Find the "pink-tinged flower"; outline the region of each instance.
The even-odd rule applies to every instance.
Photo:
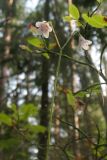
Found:
[[[85,39],[81,34],[79,37],[79,46],[85,50],[89,50],[90,46],[92,43],[92,41]]]
[[[36,22],[35,26],[36,26],[38,34],[41,35],[46,38],[49,38],[49,33],[52,32],[52,28],[49,24],[48,22],[44,21],[42,22]]]

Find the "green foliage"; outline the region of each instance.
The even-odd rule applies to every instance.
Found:
[[[44,53],[42,54],[46,59],[50,59],[50,57],[48,53]]]
[[[20,45],[19,47],[24,50],[29,52],[33,52],[32,51],[28,46],[24,45]]]
[[[57,46],[56,42],[51,43],[53,42],[49,43],[48,49],[50,50],[53,49]]]
[[[66,97],[67,95],[67,100],[68,104],[72,106],[73,108],[75,106],[76,100],[76,99],[71,90],[68,89],[67,92]]]
[[[20,107],[18,112],[19,120],[27,120],[28,118],[33,116],[33,117],[37,115],[38,111],[37,112],[37,107],[35,105],[31,104],[25,104]]]
[[[102,0],[97,0],[98,3],[102,3],[104,1]]]
[[[67,16],[63,17],[63,20],[66,22],[70,22],[72,19],[72,17],[70,16]]]
[[[44,45],[43,40],[39,39],[41,38],[35,37],[29,37],[28,39],[27,37],[27,42],[31,45],[38,48],[44,48]]]
[[[49,150],[49,159],[54,159],[55,151],[50,150],[55,147],[59,157],[55,159],[74,159],[78,158],[74,154],[78,148],[78,144],[82,154],[80,158],[95,159],[102,159],[100,158],[104,153],[105,146],[103,149],[102,155],[98,153],[98,158],[96,157],[96,151],[91,152],[92,144],[90,142],[97,143],[98,136],[98,132],[95,126],[94,122],[99,123],[99,128],[105,132],[105,121],[104,116],[101,111],[100,106],[96,100],[100,92],[100,88],[96,86],[84,88],[89,84],[94,83],[94,74],[90,72],[94,69],[94,65],[88,52],[84,52],[87,54],[81,54],[76,46],[73,49],[73,38],[78,41],[79,36],[83,33],[85,38],[95,39],[95,44],[97,44],[97,39],[100,41],[97,36],[99,36],[99,32],[94,32],[94,28],[103,28],[107,26],[107,17],[100,15],[92,15],[89,9],[90,16],[84,13],[82,15],[82,20],[80,16],[79,9],[73,4],[69,6],[69,16],[65,16],[63,19],[67,22],[72,22],[72,20],[76,20],[76,25],[84,27],[79,29],[77,34],[73,33],[71,37],[69,25],[65,26],[59,19],[62,14],[66,14],[67,12],[64,7],[68,8],[66,1],[58,1],[54,3],[47,1],[49,3],[49,11],[47,5],[43,6],[45,1],[39,3],[39,7],[37,7],[37,13],[33,12],[34,18],[32,19],[30,14],[28,21],[36,23],[36,21],[46,20],[41,13],[44,13],[45,7],[47,8],[46,12],[50,11],[50,13],[46,13],[45,17],[48,16],[52,18],[54,31],[52,35],[49,39],[51,42],[46,46],[45,42],[48,41],[39,35],[36,37],[29,37],[30,33],[26,30],[23,35],[24,25],[26,29],[26,22],[20,24],[20,19],[16,22],[15,18],[9,21],[10,24],[4,22],[4,27],[1,27],[1,48],[3,47],[3,51],[1,49],[1,66],[1,74],[4,66],[8,67],[8,55],[5,60],[3,52],[11,48],[9,62],[14,59],[15,60],[11,62],[12,66],[10,70],[12,74],[12,83],[14,80],[17,84],[15,90],[10,93],[12,86],[7,87],[11,80],[10,76],[9,83],[6,77],[6,86],[5,88],[6,96],[10,95],[7,99],[12,102],[16,103],[20,102],[20,99],[25,101],[25,104],[20,106],[13,104],[7,109],[6,107],[6,112],[0,113],[0,152],[4,154],[6,153],[6,158],[1,158],[7,160],[22,160],[37,159],[36,153],[28,153],[31,146],[38,149],[43,148],[43,151],[48,148]],[[17,36],[19,37],[18,42],[22,40],[25,33],[27,45],[20,45],[20,48],[26,52],[32,52],[32,54],[17,54],[17,48],[15,47],[13,42]],[[47,133],[49,133],[55,141],[55,146],[54,145],[47,147],[45,142],[43,146],[39,144],[38,132],[43,134],[45,140],[47,140]],[[76,74],[81,77],[79,82],[81,89],[77,94],[73,94],[72,90],[65,88],[67,87],[71,88],[72,83],[76,81],[72,81],[72,77]],[[52,99],[52,103],[53,108],[40,107],[40,118],[38,114],[38,109],[42,103],[45,106],[46,99],[50,104]],[[5,44],[2,42],[6,39],[5,35],[7,32],[9,27],[9,31],[14,35],[10,38],[10,42]],[[93,5],[91,9],[93,14],[93,8],[95,8],[93,0],[88,1],[82,0],[85,2],[78,2],[78,6],[83,9],[79,4],[85,3],[88,6],[92,1]],[[50,60],[49,69],[46,63],[42,65],[42,61],[44,63],[41,59],[42,56],[49,60]],[[63,86],[58,95],[54,86],[58,86],[58,83]],[[32,92],[33,87],[43,93],[42,102],[40,94]],[[34,34],[37,33],[36,27],[32,25],[32,29],[28,29]],[[24,73],[25,77],[20,83],[20,73]],[[75,113],[77,113],[80,120],[81,121],[75,122]],[[37,124],[40,121],[50,129],[48,130],[43,126]],[[53,4],[60,4],[54,11],[52,10]],[[99,77],[101,72],[95,68],[95,74]],[[38,103],[38,107],[32,103],[26,104],[26,103],[30,98],[30,102],[34,102]],[[35,58],[34,53],[40,53],[41,57]],[[22,93],[24,90],[28,91],[26,95],[21,97]],[[85,110],[84,115],[79,115],[78,112]],[[75,149],[72,148],[73,144],[77,142],[79,136],[79,140],[76,145]],[[62,158],[60,155],[59,150],[64,151]],[[14,72],[14,67],[17,67],[19,72]],[[55,105],[55,113],[53,116],[54,110],[54,104],[58,102],[58,105]],[[48,117],[52,117],[52,119],[47,122]],[[56,10],[61,7],[62,13],[59,9],[55,14]],[[98,4],[104,0],[97,0]],[[100,30],[102,37],[105,34]],[[102,134],[99,139],[105,138]],[[17,12],[19,18],[21,12]],[[53,48],[53,52],[47,52]],[[87,23],[92,27],[88,28]],[[63,93],[60,100],[60,93]],[[9,152],[12,156],[8,157]],[[90,62],[87,61],[89,56]],[[6,18],[4,16],[1,21]],[[107,42],[103,40],[103,44]],[[61,47],[65,44],[65,48]],[[81,66],[85,63],[85,67]],[[18,78],[14,78],[14,74]],[[20,0],[21,5],[23,0]],[[49,83],[49,91],[48,88],[48,81]],[[53,93],[54,96],[49,96]],[[6,11],[8,13],[8,6]],[[78,127],[76,131],[75,126]],[[89,42],[86,39],[85,42]],[[59,65],[56,65],[57,61]],[[34,78],[31,78],[32,74]],[[53,85],[54,81],[56,85]],[[51,129],[53,130],[51,135]],[[105,140],[101,143],[105,143]],[[29,154],[29,157],[25,157]],[[58,132],[58,138],[57,135],[57,130]],[[90,33],[90,28],[92,33]],[[102,121],[102,116],[104,120]],[[15,74],[19,73],[19,75]],[[83,131],[84,135],[81,131]]]
[[[36,123],[36,117],[38,113],[38,110],[36,105],[30,103],[28,104],[24,104],[21,106],[17,108],[15,104],[13,104],[9,107],[10,113],[8,114],[4,113],[0,113],[0,123],[1,127],[3,127],[2,123],[3,124],[8,127],[7,128],[7,129],[12,130],[6,139],[2,137],[2,140],[0,142],[0,148],[5,149],[9,149],[14,148],[17,144],[17,146],[19,145],[26,140],[33,140],[38,133],[44,133],[46,130],[47,129],[43,126],[34,124],[27,119],[32,118],[34,118]]]
[[[67,150],[66,153],[70,160],[71,159],[75,159],[75,158],[72,152],[70,151],[72,150]]]
[[[98,94],[101,92],[101,86],[100,85],[96,85],[92,87],[87,90],[89,93],[93,93]]]
[[[76,97],[80,97],[83,98],[89,93],[86,91],[81,91],[77,93],[76,92]]]
[[[6,125],[11,126],[12,124],[12,120],[10,116],[4,113],[0,113],[0,124],[4,123]]]
[[[85,21],[90,25],[93,27],[98,28],[103,28],[107,26],[107,22],[103,19],[105,19],[105,17],[101,15],[98,15],[96,14],[91,17],[90,18],[87,14],[83,13],[82,16]]]
[[[19,145],[20,143],[20,139],[17,137],[12,138],[14,137],[10,138],[8,138],[0,140],[0,148],[3,149],[9,149],[14,148],[14,147]]]
[[[72,18],[78,20],[80,16],[78,8],[73,4],[69,6],[69,12]]]
[[[32,125],[28,124],[30,125],[25,125],[24,128],[26,130],[30,133],[36,134],[37,133],[43,133],[47,130],[46,129],[44,126],[38,125]]]

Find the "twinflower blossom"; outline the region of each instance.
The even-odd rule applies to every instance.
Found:
[[[42,21],[44,22],[36,22],[35,26],[36,26],[38,34],[41,35],[46,38],[49,38],[49,33],[52,32],[52,28],[47,21]]]
[[[92,41],[85,39],[81,34],[79,37],[79,46],[85,50],[89,50],[90,46],[92,43]]]

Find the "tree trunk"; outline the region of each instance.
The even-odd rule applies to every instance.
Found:
[[[3,46],[2,59],[8,59],[10,55],[11,49],[12,33],[12,28],[10,27],[12,20],[14,16],[14,8],[16,4],[16,0],[5,0],[5,11],[6,9],[5,17],[6,21],[4,25],[6,26],[4,26],[3,41],[4,42]],[[9,75],[9,72],[7,64],[3,64],[5,65],[1,65],[0,68],[0,103],[1,107],[0,105],[0,110],[4,110],[5,105],[3,105],[4,103],[3,98],[4,100],[5,92],[5,84],[7,79]],[[7,159],[6,155],[4,154],[2,150],[0,150],[0,159],[4,160]]]
[[[45,126],[47,128],[48,128],[49,118],[49,109],[48,94],[48,85],[49,69],[49,63],[47,59],[43,57],[42,60],[42,95],[41,102],[40,117],[40,125]],[[38,159],[41,160],[45,160],[46,158],[47,146],[48,132],[47,129],[44,133],[40,133],[39,136],[39,146]],[[45,3],[44,16],[44,18],[47,22],[49,19],[49,0],[46,0]]]
[[[75,140],[78,139],[80,135],[79,136],[79,132],[75,130],[73,130],[73,139],[74,137],[73,145],[73,149],[75,157],[75,160],[80,160],[81,158],[80,145],[78,141]],[[76,65],[75,64],[71,62],[71,84],[72,92],[76,92],[77,90],[77,80],[75,75],[76,73]],[[73,123],[76,128],[79,128],[80,126],[79,117],[76,113],[75,110],[73,114],[74,120],[73,118]],[[72,36],[72,21],[69,23],[70,26],[71,38]],[[68,7],[74,2],[72,0],[68,0]],[[72,43],[73,39],[72,37],[71,39],[71,45]],[[72,54],[72,59],[74,55],[73,56],[73,51]]]
[[[4,45],[2,58],[5,59],[9,58],[11,50],[12,33],[12,28],[10,27],[12,20],[14,16],[14,9],[16,4],[16,0],[6,0],[5,3],[6,11],[5,15],[5,19],[7,20],[5,24],[3,37]],[[5,65],[1,66],[0,77],[1,77],[0,82],[0,103],[2,103],[5,93],[5,83],[9,75],[9,72],[8,67],[5,63]]]

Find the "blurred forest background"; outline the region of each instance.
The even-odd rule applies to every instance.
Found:
[[[46,160],[47,142],[48,132],[47,128],[49,124],[49,110],[53,94],[53,88],[58,57],[55,53],[59,51],[53,35],[51,32],[49,39],[49,46],[52,52],[45,53],[37,48],[29,45],[32,50],[24,50],[19,47],[23,44],[27,44],[26,39],[32,36],[32,34],[29,30],[28,25],[31,23],[35,23],[38,21],[52,21],[55,30],[61,45],[63,45],[71,33],[71,29],[70,24],[63,21],[64,16],[68,15],[68,7],[71,0],[38,0],[38,2],[31,0],[31,5],[38,4],[34,6],[26,6],[27,0],[0,0],[0,160]],[[72,49],[70,42],[64,50],[64,54],[68,55],[69,59],[62,57],[60,70],[60,74],[58,78],[57,91],[55,98],[55,109],[53,117],[53,124],[51,130],[51,145],[49,148],[49,160],[107,160],[107,85],[106,87],[107,79],[107,56],[106,52],[107,42],[107,29],[97,29],[87,26],[87,30],[84,32],[81,28],[81,33],[88,39],[92,40],[92,46],[87,54],[77,48]],[[74,0],[73,3],[78,7],[81,12],[87,12],[92,13],[94,9],[98,6],[98,2],[95,0]],[[102,12],[105,15],[107,15],[107,1],[105,0],[98,9],[98,13]],[[96,66],[98,70],[102,68],[105,79],[102,79],[90,65]],[[103,55],[101,60],[101,55]]]

